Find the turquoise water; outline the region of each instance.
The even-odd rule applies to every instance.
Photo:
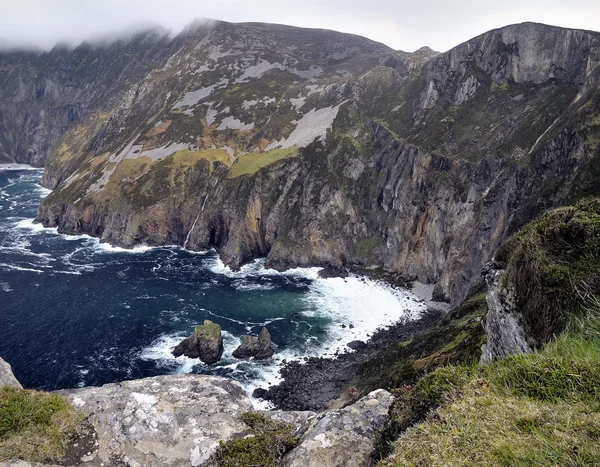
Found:
[[[425,307],[409,293],[358,277],[319,279],[317,268],[299,269],[281,273],[265,269],[263,261],[257,261],[234,272],[223,266],[215,251],[193,253],[177,247],[122,249],[103,244],[87,236],[66,236],[32,223],[37,207],[48,191],[39,186],[40,170],[0,170],[0,355],[11,364],[16,375],[25,387],[53,389],[92,385],[170,373],[190,372],[228,376],[238,379],[249,388],[276,382],[280,360],[315,355],[331,354],[351,340],[367,338],[379,325],[391,323],[406,315],[416,317]],[[222,325],[226,351],[221,362],[212,366],[184,357],[176,359],[170,355],[171,349],[206,318]],[[268,327],[277,351],[275,358],[267,362],[239,361],[230,356],[243,334],[259,332],[262,326]]]

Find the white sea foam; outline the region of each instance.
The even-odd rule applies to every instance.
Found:
[[[43,169],[39,168],[36,168],[29,165],[23,164],[14,164],[10,163],[12,164],[0,164],[0,171],[32,171],[43,172]]]
[[[231,278],[241,278],[264,276],[289,276],[302,277],[308,279],[317,279],[319,271],[323,268],[316,267],[306,268],[294,268],[281,272],[271,269],[265,268],[265,259],[256,259],[252,262],[244,265],[237,271],[233,271],[230,267],[224,265],[220,258],[215,257],[209,265],[209,270],[215,274],[224,275]]]
[[[42,232],[58,234],[58,228],[51,228],[45,227],[40,223],[34,223],[34,219],[25,219],[18,221],[14,226],[19,229],[27,229],[35,233],[42,233]]]
[[[0,263],[0,268],[4,268],[6,269],[19,271],[28,272],[42,273],[46,271],[37,269],[29,268],[22,267],[14,265],[4,263]]]

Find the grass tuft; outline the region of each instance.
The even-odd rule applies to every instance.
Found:
[[[84,418],[63,397],[53,394],[7,387],[1,387],[0,392],[0,461],[11,459],[22,459],[33,462],[48,462],[59,461],[65,454],[71,440],[76,433]]]
[[[209,461],[209,465],[221,467],[278,467],[284,454],[296,446],[299,441],[293,434],[293,427],[288,424],[274,421],[257,412],[246,412],[241,415],[242,421],[248,425],[253,432],[250,436],[221,443]]]

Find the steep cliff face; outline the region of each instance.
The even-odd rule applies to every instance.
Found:
[[[600,34],[526,23],[492,31],[439,55],[427,50],[408,55],[356,36],[272,25],[215,23],[211,25],[193,25],[179,37],[171,55],[126,92],[97,126],[82,123],[69,128],[49,157],[44,181],[56,190],[41,205],[37,219],[66,233],[87,233],[123,246],[177,244],[191,249],[218,248],[225,262],[234,267],[257,256],[267,256],[267,265],[278,268],[302,265],[359,265],[389,269],[424,282],[436,282],[451,301],[458,304],[504,238],[544,210],[598,189],[600,82]]]

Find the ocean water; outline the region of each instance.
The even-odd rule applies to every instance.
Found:
[[[352,340],[368,338],[378,327],[390,324],[404,317],[417,318],[426,306],[409,292],[359,277],[321,279],[316,268],[299,268],[282,273],[265,269],[263,260],[258,260],[235,272],[224,266],[215,251],[191,252],[175,247],[123,249],[110,246],[88,236],[67,236],[33,223],[39,201],[50,192],[39,185],[41,170],[0,167],[0,356],[12,364],[15,374],[25,387],[50,390],[94,385],[164,374],[188,372],[234,377],[250,391],[255,387],[276,384],[281,361],[316,355],[332,355],[337,351],[350,351],[345,345]],[[225,350],[222,361],[212,366],[184,357],[174,358],[170,352],[180,340],[191,334],[193,327],[205,319],[219,323],[223,331]],[[245,333],[259,333],[262,326],[268,326],[277,353],[273,359],[261,362],[235,360],[231,355]]]

